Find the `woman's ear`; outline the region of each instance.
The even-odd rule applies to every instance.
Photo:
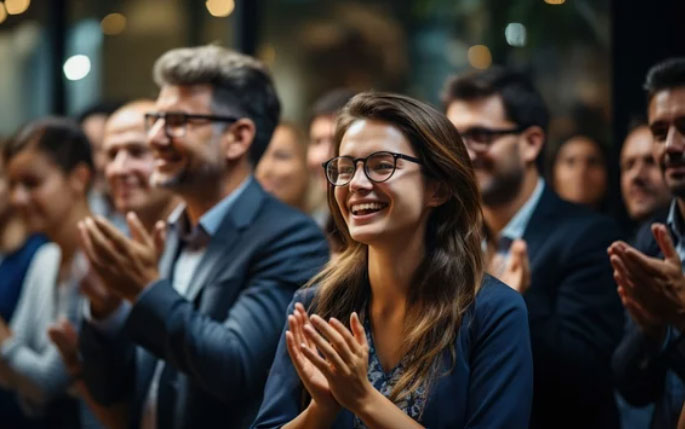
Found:
[[[521,154],[524,161],[528,163],[534,163],[542,150],[545,139],[545,133],[541,127],[537,126],[531,126],[522,132],[521,136],[523,144],[521,148]]]
[[[74,167],[69,174],[68,178],[70,187],[75,191],[80,194],[86,194],[88,191],[90,183],[92,177],[92,173],[91,169],[86,164],[81,163]]]
[[[448,188],[443,182],[434,180],[430,180],[428,184],[428,191],[427,195],[428,199],[427,204],[428,207],[438,207],[447,202],[451,195],[451,193]]]
[[[226,128],[222,134],[222,146],[225,156],[228,161],[237,161],[248,153],[256,135],[256,128],[255,124],[251,119],[241,118]]]

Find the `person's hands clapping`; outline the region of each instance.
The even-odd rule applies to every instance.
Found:
[[[667,229],[663,224],[653,224],[652,232],[664,256],[663,260],[646,256],[631,246],[623,242],[615,242],[608,249],[611,263],[614,269],[614,277],[619,289],[619,294],[631,315],[644,331],[650,334],[663,331],[664,324],[670,323],[680,329],[685,329],[685,276],[683,275],[681,261],[676,251]]]
[[[328,416],[332,420],[340,409],[340,405],[335,399],[331,393],[328,381],[321,371],[314,365],[310,361],[304,353],[304,350],[311,350],[311,353],[316,354],[316,349],[312,342],[305,336],[304,326],[310,323],[305,309],[302,304],[296,302],[293,314],[288,316],[288,331],[285,332],[287,349],[292,362],[299,377],[312,399],[312,403],[319,411]]]
[[[305,325],[304,330],[305,336],[321,352],[321,356],[313,348],[300,346],[302,352],[311,363],[321,372],[328,382],[329,389],[336,401],[341,405],[358,415],[370,396],[376,391],[367,378],[368,360],[369,349],[364,329],[356,313],[352,313],[350,320],[351,332],[339,321],[332,317],[329,322],[316,315],[311,316],[311,324]]]

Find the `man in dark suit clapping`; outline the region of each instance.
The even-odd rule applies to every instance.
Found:
[[[131,212],[127,217],[132,239],[126,238],[101,218],[87,219],[80,223],[82,239],[89,259],[106,284],[109,293],[119,300],[91,296],[82,328],[80,349],[84,359],[84,378],[94,398],[104,404],[128,402],[130,426],[146,429],[167,428],[248,428],[259,406],[264,384],[283,325],[284,312],[295,290],[320,269],[329,256],[326,241],[313,221],[266,194],[252,176],[252,170],[263,153],[279,119],[280,105],[268,72],[256,59],[215,46],[169,50],[155,64],[154,77],[161,89],[154,110],[146,114],[148,141],[155,157],[155,169],[151,178],[153,185],[168,188],[185,203],[168,218],[168,225],[158,224],[153,235],[147,232]]]
[[[546,136],[548,114],[543,100],[527,78],[521,74],[497,66],[484,71],[455,77],[448,83],[444,97],[446,114],[460,132],[469,152],[482,195],[484,215],[495,263],[490,266],[492,274],[509,281],[510,285],[522,293],[528,308],[534,364],[534,395],[531,428],[617,428],[619,424],[610,375],[610,357],[621,336],[623,324],[623,312],[613,282],[605,249],[618,235],[618,229],[610,219],[594,214],[582,207],[562,201],[540,177],[540,159]]]
[[[685,277],[682,272],[685,254],[685,58],[675,58],[656,65],[648,72],[645,86],[648,97],[648,113],[649,127],[653,138],[652,147],[654,158],[662,171],[665,183],[674,197],[666,216],[658,219],[659,223],[644,226],[638,233],[634,248],[623,242],[613,243],[609,251],[620,295],[630,318],[627,331],[613,358],[613,367],[618,389],[629,403],[639,406],[655,403],[651,428],[676,427],[685,395],[685,307]]]

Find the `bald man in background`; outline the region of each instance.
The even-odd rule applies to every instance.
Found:
[[[148,144],[144,121],[144,113],[154,110],[156,104],[151,100],[139,100],[127,104],[115,111],[107,120],[104,130],[102,148],[104,163],[104,173],[114,206],[119,214],[124,215],[130,211],[135,212],[147,230],[152,230],[156,221],[165,220],[179,201],[167,188],[151,187],[149,178],[154,168],[154,161]],[[78,377],[81,373],[81,363],[78,353],[78,335],[76,330],[68,321],[62,320],[51,327],[49,331],[50,336],[57,346],[68,369],[75,378],[74,388],[86,403],[92,412],[105,427],[117,427],[124,424],[126,417],[124,404],[105,407],[94,401],[82,379]],[[91,276],[82,286],[82,290],[89,298],[91,305],[87,311],[94,313],[101,313],[117,307],[122,300],[111,295],[99,284],[97,277]]]

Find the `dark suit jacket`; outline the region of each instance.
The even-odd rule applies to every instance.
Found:
[[[441,376],[432,385],[420,423],[431,429],[454,429],[467,427],[473,429],[524,429],[528,427],[532,394],[532,363],[525,305],[519,294],[492,277],[486,276],[475,301],[466,314],[455,342],[456,364],[451,367],[449,350],[442,354]],[[279,428],[297,416],[302,410],[303,387],[286,350],[284,329],[264,393],[264,401],[254,425],[254,429]],[[332,429],[347,429],[353,426],[353,413],[342,409],[333,425]],[[316,291],[309,289],[297,293],[289,311],[293,310],[294,302],[301,301],[308,307]]]
[[[563,201],[550,188],[546,187],[524,233],[531,265],[531,286],[524,296],[528,308],[535,375],[534,397],[531,428],[617,428],[619,423],[610,374],[610,360],[612,352],[620,340],[623,328],[623,310],[616,289],[606,249],[618,236],[618,227],[610,219],[593,213],[583,207]]]
[[[685,339],[672,329],[665,343],[656,342],[642,332],[631,318],[628,322],[624,337],[614,354],[612,364],[616,385],[619,391],[628,402],[636,406],[643,406],[655,402],[654,414],[651,427],[656,428],[675,427],[681,410],[685,392],[682,380],[685,380]],[[651,223],[656,222],[666,223],[667,212],[660,217],[648,222],[639,230],[635,242],[635,247],[648,256],[663,258],[663,255],[651,232]]]
[[[296,290],[320,269],[328,257],[328,247],[322,233],[311,219],[266,194],[253,180],[234,203],[209,243],[206,251],[194,274],[185,298],[177,293],[168,281],[178,250],[178,237],[170,234],[160,266],[162,279],[150,285],[133,306],[122,332],[115,338],[107,338],[87,322],[82,327],[80,348],[84,359],[84,378],[94,397],[103,404],[130,399],[132,406],[131,427],[138,427],[157,358],[165,362],[159,386],[157,419],[159,428],[239,428],[249,426],[259,406],[264,384],[277,344],[287,306]]]

